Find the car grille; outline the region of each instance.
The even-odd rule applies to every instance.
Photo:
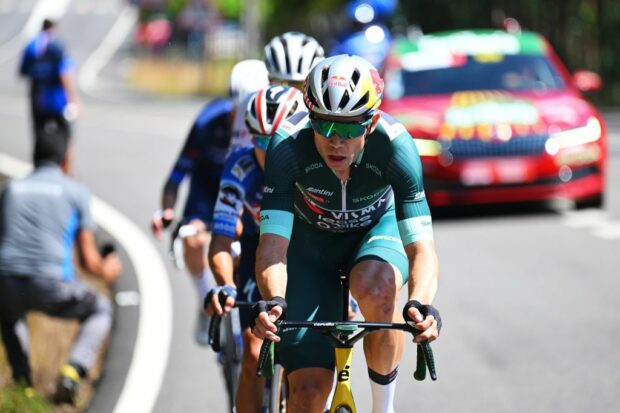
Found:
[[[454,139],[456,140],[438,140],[442,145],[444,153],[449,152],[454,159],[495,157],[518,156],[529,156],[541,154],[545,152],[545,144],[549,135],[531,135],[515,137],[506,142],[501,142],[495,141],[487,142],[476,139],[468,140]]]

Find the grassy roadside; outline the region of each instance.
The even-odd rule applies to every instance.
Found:
[[[143,57],[135,60],[128,74],[128,82],[138,89],[161,95],[192,95],[217,96],[226,96],[228,92],[229,75],[237,60],[212,60],[204,62],[196,62],[178,59],[169,59],[158,57]]]
[[[80,413],[86,410],[94,394],[93,384],[97,381],[101,372],[101,365],[105,352],[106,345],[104,345],[96,365],[90,373],[89,380],[83,380],[77,399],[76,406],[63,405],[55,406],[50,401],[54,394],[59,368],[65,363],[78,328],[77,322],[52,318],[40,313],[33,312],[27,315],[27,322],[30,333],[30,351],[29,355],[34,384],[37,395],[33,397],[28,397],[22,388],[17,387],[12,381],[10,370],[3,345],[0,339],[0,412],[5,413]],[[79,276],[84,278],[87,282],[106,294],[110,294],[109,289],[97,278],[88,274],[80,272]],[[0,175],[0,188],[4,185],[5,177]]]

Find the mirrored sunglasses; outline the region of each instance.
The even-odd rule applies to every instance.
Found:
[[[363,135],[372,121],[372,117],[362,122],[340,122],[311,117],[310,120],[313,129],[322,136],[329,138],[335,134],[339,135],[339,138],[345,140],[359,137]]]

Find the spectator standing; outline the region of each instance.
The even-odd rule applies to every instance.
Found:
[[[66,53],[64,47],[56,37],[55,32],[56,23],[45,18],[41,30],[25,48],[19,68],[20,75],[28,79],[30,83],[30,104],[35,139],[39,137],[44,129],[54,128],[63,130],[66,135],[70,136],[70,122],[77,117],[81,105],[74,82],[73,76],[75,67],[73,60]]]
[[[35,170],[27,177],[10,181],[4,188],[0,196],[0,320],[2,337],[15,381],[32,387],[31,373],[27,353],[27,337],[19,333],[28,332],[23,319],[27,311],[36,310],[55,317],[79,320],[80,327],[67,363],[61,368],[56,397],[57,402],[74,403],[79,384],[94,364],[101,344],[108,334],[112,320],[112,305],[108,299],[75,276],[73,251],[75,242],[82,266],[108,283],[115,281],[123,268],[116,253],[112,252],[102,257],[97,248],[94,233],[95,225],[89,209],[89,195],[86,188],[68,176],[71,164],[69,141],[65,131],[58,129],[50,132],[43,130],[35,143],[34,158]]]

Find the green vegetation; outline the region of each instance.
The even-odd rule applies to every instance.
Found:
[[[37,393],[34,389],[22,386],[7,386],[0,389],[0,412],[7,413],[48,413],[53,411],[53,407],[44,397]]]

